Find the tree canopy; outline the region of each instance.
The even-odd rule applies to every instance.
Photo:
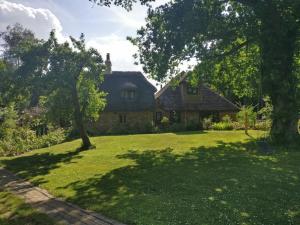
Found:
[[[101,75],[104,71],[105,67],[101,56],[98,50],[91,48],[87,50],[83,33],[78,40],[70,36],[71,41],[71,45],[67,42],[60,44],[56,40],[54,32],[51,31],[50,38],[44,43],[37,47],[41,52],[45,51],[41,57],[33,62],[27,59],[36,57],[36,51],[33,49],[23,56],[23,64],[20,69],[23,73],[27,73],[31,74],[37,72],[46,80],[47,86],[47,97],[44,103],[50,113],[52,119],[63,118],[72,118],[79,132],[83,142],[82,148],[87,149],[92,146],[87,133],[86,124],[89,119],[98,119],[100,111],[104,108],[105,104],[104,93],[99,90],[98,86],[101,82]]]

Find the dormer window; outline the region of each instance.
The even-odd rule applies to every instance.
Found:
[[[189,84],[188,83],[187,90],[187,94],[190,95],[198,95],[198,87],[194,87]]]
[[[132,101],[136,99],[137,97],[137,86],[134,84],[130,82],[127,82],[123,84],[121,88],[121,98],[127,101]]]
[[[123,90],[121,93],[121,97],[126,100],[134,100],[136,97],[136,91],[134,90]]]

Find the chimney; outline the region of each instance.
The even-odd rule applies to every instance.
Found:
[[[110,53],[107,53],[106,58],[105,64],[106,66],[105,74],[111,74],[112,72],[112,68],[111,70],[112,65],[110,59]]]

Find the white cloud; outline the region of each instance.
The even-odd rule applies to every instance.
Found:
[[[135,29],[135,30],[139,28],[146,23],[144,19],[146,15],[146,9],[141,7],[137,8],[134,8],[133,11],[128,12],[122,8],[118,7],[111,7],[109,9],[113,16],[112,17],[111,21],[121,24],[122,26]]]
[[[100,52],[103,57],[105,57],[106,53],[111,53],[112,69],[115,70],[141,70],[141,66],[138,66],[134,65],[134,60],[132,56],[133,54],[137,52],[137,48],[134,46],[128,41],[123,37],[115,35],[116,34],[112,34],[108,36],[99,37],[92,39],[87,42],[87,46],[95,48]]]
[[[7,0],[0,0],[0,29],[3,30],[9,25],[12,25],[16,23],[21,23],[25,27],[31,30],[35,33],[37,37],[47,39],[51,30],[54,29],[56,30],[56,34],[59,41],[65,41],[66,39],[62,33],[63,29],[61,23],[57,17],[48,9],[40,8],[35,8],[16,3],[5,1]]]

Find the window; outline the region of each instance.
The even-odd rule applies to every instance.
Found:
[[[126,114],[120,114],[119,117],[119,122],[122,123],[126,123]]]
[[[121,93],[121,97],[126,100],[134,100],[136,97],[136,91],[134,90],[123,90]]]
[[[187,88],[187,93],[190,95],[198,95],[198,87],[194,87],[190,85],[188,85]]]
[[[171,111],[170,114],[169,121],[172,123],[180,123],[181,119],[180,112],[175,111]]]
[[[156,122],[161,122],[162,118],[162,112],[156,112],[156,114],[155,118]]]

